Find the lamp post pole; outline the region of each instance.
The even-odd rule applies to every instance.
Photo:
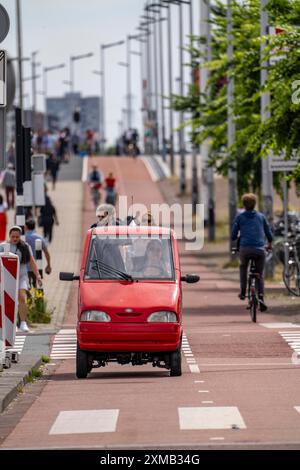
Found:
[[[44,105],[45,111],[44,109],[45,115],[45,125],[46,131],[49,126],[47,110],[47,74],[50,70],[51,71],[63,68],[67,65],[63,63],[64,64],[60,64],[48,67],[44,67],[43,70],[43,83]]]
[[[100,47],[100,66],[101,88],[102,105],[101,120],[101,128],[102,132],[101,141],[101,151],[103,155],[105,151],[106,134],[105,115],[106,110],[105,109],[105,56],[104,51],[107,49],[118,46],[124,44],[125,40],[123,40],[112,43],[106,44],[102,44]]]
[[[232,6],[232,1],[228,0],[227,5],[227,56],[229,64],[229,70],[227,94],[228,121],[227,124],[227,147],[229,151],[232,146],[235,142],[235,128],[233,104],[234,104],[234,80],[232,74],[233,48],[233,29]],[[237,213],[237,177],[236,166],[235,162],[230,165],[228,176],[229,188],[229,234],[230,236],[232,226]],[[232,246],[231,237],[230,238],[230,254],[232,250]]]

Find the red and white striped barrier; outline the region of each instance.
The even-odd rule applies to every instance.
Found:
[[[18,309],[18,296],[19,274],[19,257],[12,253],[5,251],[4,253],[0,253],[0,355],[1,363],[5,366],[7,366],[7,355],[6,348],[12,348],[15,342],[16,328]]]

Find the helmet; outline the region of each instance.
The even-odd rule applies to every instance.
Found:
[[[96,212],[96,217],[102,217],[98,222],[98,226],[116,225],[116,212],[114,206],[110,204],[101,204],[97,207]]]

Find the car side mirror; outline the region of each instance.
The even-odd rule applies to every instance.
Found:
[[[73,274],[75,273],[64,272],[60,272],[59,275],[59,279],[63,281],[70,281],[79,280],[80,278],[80,276],[76,275]]]
[[[195,274],[188,274],[184,276],[181,276],[181,281],[183,281],[189,283],[196,283],[200,280],[200,276]]]

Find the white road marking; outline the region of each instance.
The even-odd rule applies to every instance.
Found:
[[[285,340],[292,350],[293,350],[298,353],[299,351],[300,353],[300,332],[279,332],[280,336]]]
[[[119,413],[119,409],[106,409],[104,410],[87,410],[65,411],[61,411],[52,426],[49,433],[50,435],[65,434],[76,434],[99,433],[115,432]]]
[[[215,402],[211,401],[202,401],[202,404],[212,404]]]
[[[246,425],[237,407],[184,407],[178,408],[179,418],[179,425],[181,430],[219,429],[232,429],[232,426],[236,426],[240,429],[246,429]]]
[[[201,380],[198,380],[194,381],[194,383],[203,383],[206,381]]]
[[[295,407],[296,411],[300,414],[300,406],[295,406],[294,409]]]
[[[283,322],[281,323],[259,323],[259,325],[264,327],[267,328],[272,329],[289,328],[300,328],[300,324],[289,323],[287,322]]]
[[[207,390],[198,390],[198,393],[211,393]]]
[[[86,182],[88,177],[88,156],[85,156],[83,159],[82,172],[82,176],[81,180],[82,182]]]
[[[191,364],[193,365],[189,365],[190,371],[192,373],[200,373],[200,370],[198,365],[196,364]]]
[[[20,354],[22,353],[26,339],[26,335],[18,335],[15,337],[15,341],[13,347],[7,349],[7,351],[15,351],[19,353]]]
[[[225,438],[223,437],[213,437],[209,439],[212,441],[218,441],[225,440]]]
[[[61,329],[56,335],[54,339],[51,352],[50,357],[54,359],[71,359],[76,357],[77,342],[76,329]]]

